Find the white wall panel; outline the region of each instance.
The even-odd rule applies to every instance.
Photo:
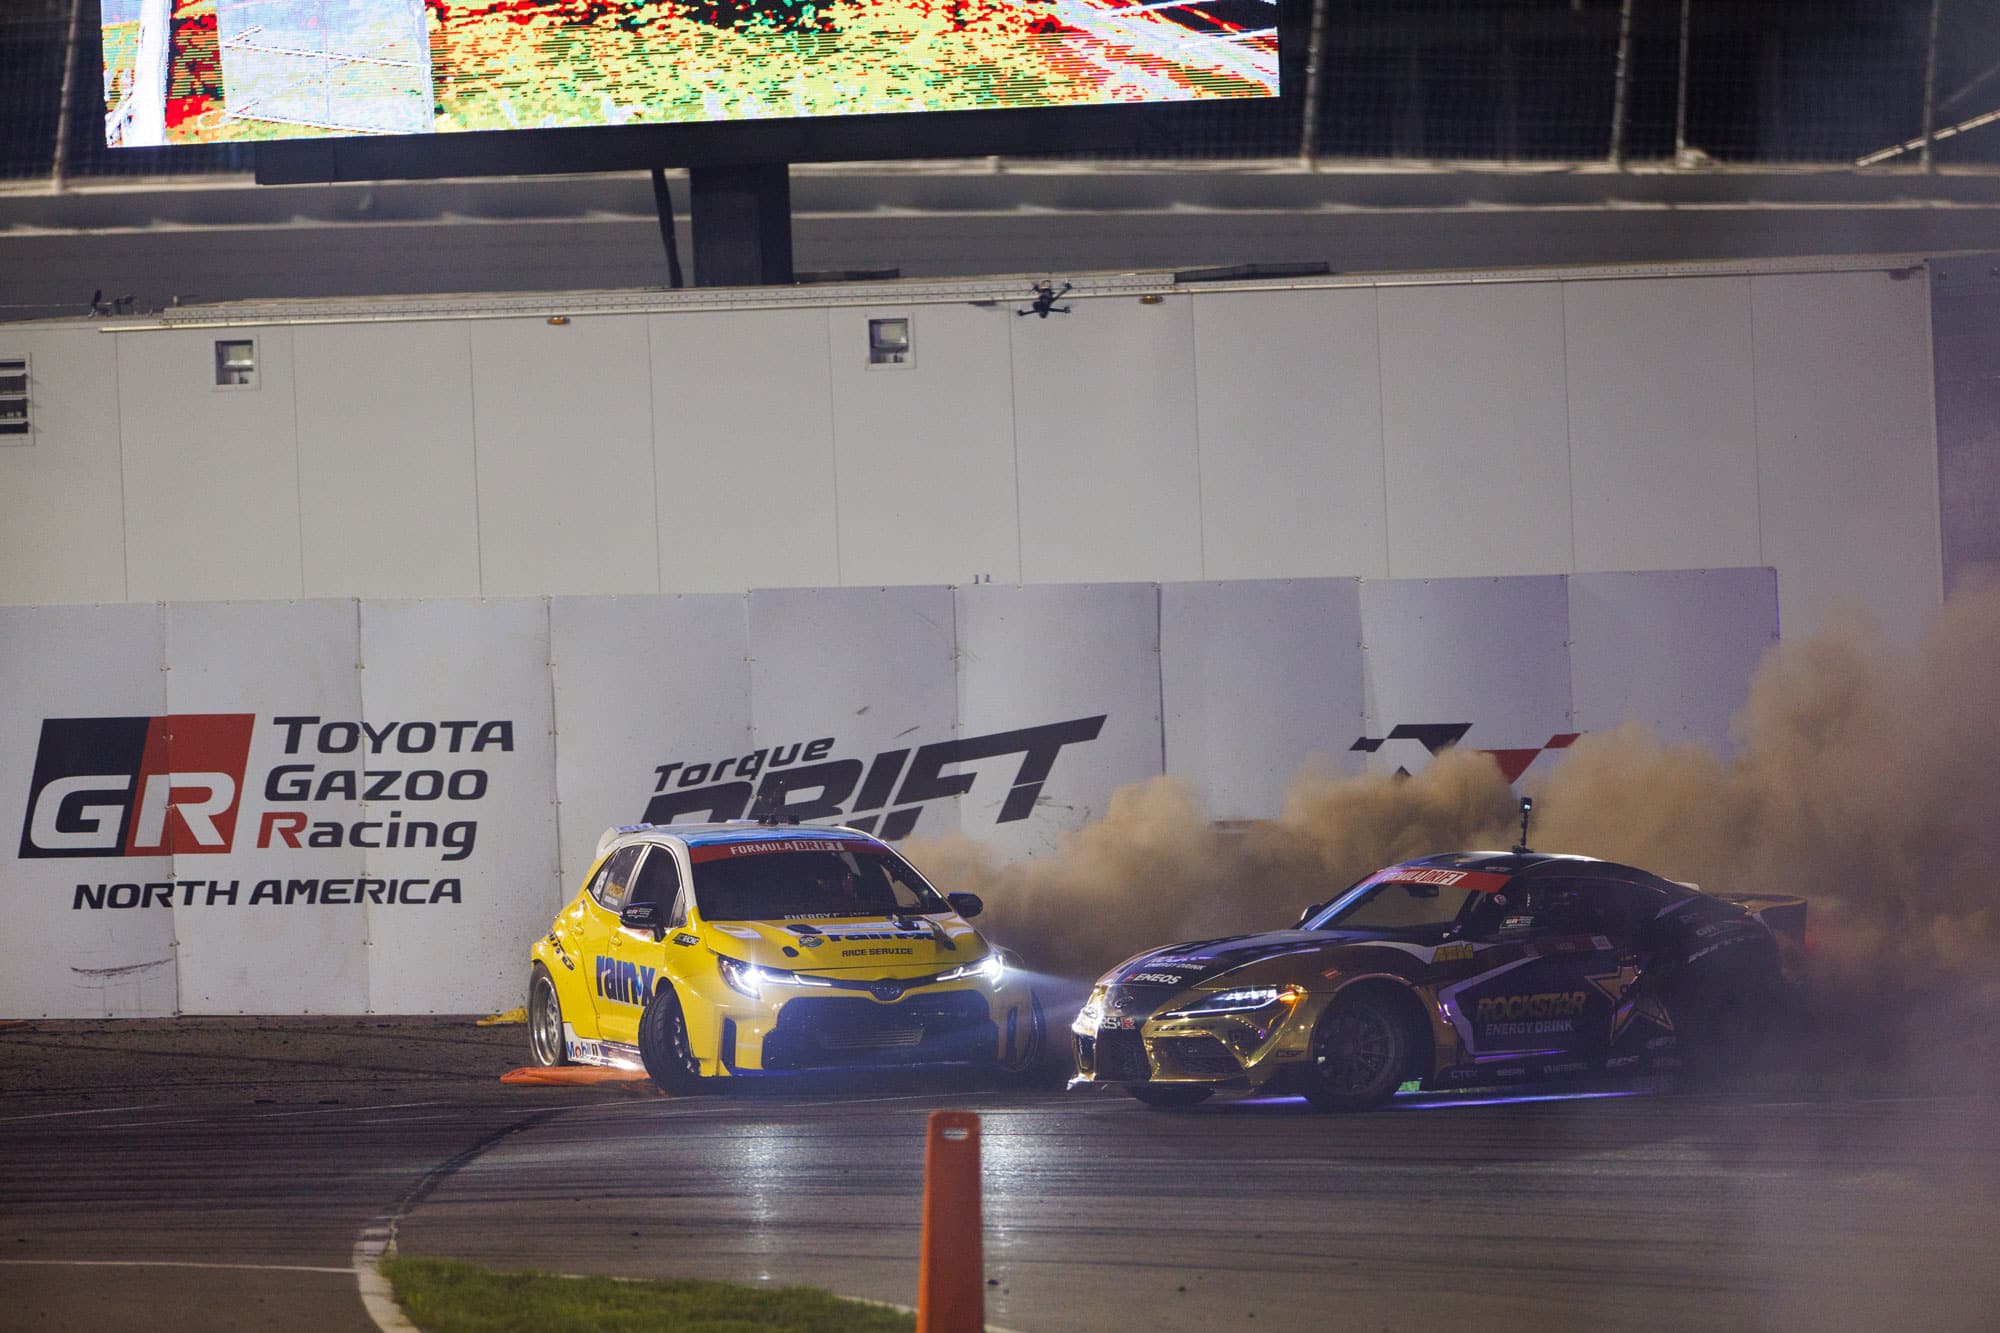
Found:
[[[1393,738],[1397,726],[1471,724],[1461,743],[1485,750],[1543,747],[1554,734],[1572,732],[1567,591],[1563,577],[1512,577],[1508,578],[1364,581],[1361,590],[1370,736],[1385,742],[1368,760],[1373,770],[1418,769],[1428,756],[1420,742]]]
[[[1016,506],[1012,385],[1008,369],[1009,309],[937,304],[923,307],[842,307],[826,311],[839,511],[841,581],[854,585],[970,582],[977,575],[1019,582],[1021,558]],[[868,365],[869,319],[887,317],[910,319],[915,359],[905,366]]]
[[[1321,772],[1356,772],[1363,766],[1350,747],[1366,726],[1360,585],[1355,579],[1169,584],[1160,589],[1161,674],[1166,770],[1200,790],[1210,813],[1219,818],[1275,818],[1290,780],[1310,759]]]
[[[1630,721],[1645,722],[1670,742],[1701,742],[1728,751],[1730,718],[1747,703],[1749,682],[1761,658],[1779,639],[1776,574],[1768,568],[1727,569],[1574,575],[1568,580],[1573,712],[1576,731],[1602,730]]]
[[[737,592],[764,586],[834,585],[842,581],[826,316],[817,309],[701,313],[651,316],[650,339],[659,525],[657,585],[664,591]]]
[[[440,322],[305,326],[294,333],[305,587],[306,595],[354,597],[471,596],[481,593],[477,475],[474,449],[470,326]]]
[[[29,357],[31,435],[0,437],[0,604],[120,601],[126,597],[123,486],[119,459],[117,369],[118,341],[94,329],[37,329],[19,326],[0,331],[0,355]]]
[[[127,531],[128,596],[135,600],[282,598],[302,595],[300,497],[293,393],[292,328],[256,328],[119,334],[119,405]],[[254,387],[216,387],[215,343],[223,338],[256,342],[257,382]]]
[[[1894,642],[1913,646],[1943,598],[1927,284],[1879,272],[1758,276],[1752,280],[1756,349],[1757,431],[1764,563],[1777,566],[1786,638],[1811,633],[1841,606],[1863,607],[1879,619]]]
[[[1195,374],[1191,298],[1174,296],[1156,305],[1113,299],[1075,300],[1072,314],[1011,321],[1023,578],[1026,582],[1197,579],[1202,577],[1200,472],[1196,439]]]
[[[49,719],[163,716],[166,708],[160,608],[154,605],[0,608],[0,768],[0,809],[6,812],[5,874],[0,880],[14,946],[0,972],[0,1017],[131,1017],[169,1014],[177,1003],[171,910],[136,905],[138,892],[105,898],[123,907],[79,908],[78,886],[167,882],[172,866],[168,856],[23,856],[31,813],[31,785]],[[75,777],[115,769],[106,776],[132,778],[130,756],[113,761],[97,747],[81,748],[73,731],[50,742],[72,748],[62,771]],[[57,828],[78,827],[78,806],[119,797],[77,792]]]
[[[1749,277],[1564,283],[1576,567],[1584,570],[1700,568],[1759,563],[1753,356]]]
[[[384,765],[405,771],[483,771],[488,786],[481,800],[431,802],[440,821],[476,823],[470,854],[457,858],[448,833],[440,846],[371,850],[366,861],[371,877],[429,881],[424,901],[368,904],[370,1008],[377,1012],[484,1012],[521,1003],[527,980],[527,948],[547,928],[562,900],[557,867],[552,706],[547,603],[540,599],[435,602],[367,602],[361,608],[364,718],[378,730],[390,722],[509,722],[512,748],[476,748],[478,733],[469,730],[455,752],[441,735],[428,753],[402,753],[398,741],[380,757]],[[385,806],[414,814],[414,805],[367,801],[368,819],[386,818]],[[439,880],[458,880],[460,901],[437,901]]]
[[[1387,479],[1389,575],[1401,578],[1459,575],[1564,573],[1572,567],[1562,296],[1559,283],[1384,288],[1380,294],[1383,413]]]
[[[755,744],[774,764],[790,752],[792,758],[785,767],[767,767],[757,786],[780,785],[809,769],[816,773],[813,783],[790,791],[787,804],[814,803],[827,811],[807,819],[881,820],[917,748],[953,739],[957,717],[957,693],[954,595],[948,587],[759,590],[749,596]],[[930,836],[957,830],[955,802],[937,802],[921,809],[921,832]],[[831,740],[831,748],[813,763],[810,745]]]
[[[1192,301],[1199,433],[1204,573],[1214,579],[1387,574],[1380,384],[1375,292],[1365,288],[1315,293],[1307,300],[1294,293],[1217,293]]]
[[[556,785],[559,796],[561,880],[565,897],[581,885],[601,834],[611,826],[651,819],[667,822],[665,811],[648,811],[654,796],[673,793],[690,766],[737,758],[751,752],[750,673],[745,596],[717,594],[553,599],[549,602],[556,727]],[[655,770],[671,765],[675,767],[662,778]],[[705,778],[684,791],[709,786]]]
[[[1150,584],[1008,586],[987,584],[957,588],[959,722],[962,738],[976,738],[1019,729],[1103,719],[1093,738],[1080,738],[1056,748],[1044,781],[1015,753],[958,767],[977,776],[970,790],[958,797],[960,827],[1007,858],[1046,853],[1056,848],[1060,834],[1102,817],[1116,788],[1162,772],[1158,587]]]
[[[540,319],[475,321],[470,325],[482,590],[487,596],[655,591],[658,587],[651,423],[653,413],[645,316],[580,317],[561,327]]]
[[[175,845],[174,879],[215,884],[177,897],[174,911],[181,1013],[355,1013],[367,1010],[367,918],[351,882],[365,872],[365,854],[359,847],[312,847],[312,826],[335,823],[345,829],[361,818],[361,772],[387,766],[364,754],[321,755],[313,743],[317,728],[276,724],[277,718],[361,719],[357,602],[329,601],[175,603],[166,608],[168,711],[173,714],[255,714],[233,845],[225,856]],[[296,819],[307,826],[293,848],[284,833]],[[329,901],[318,900],[326,881],[337,882]],[[301,787],[328,800],[301,798]],[[319,881],[309,896],[299,882]],[[219,895],[233,883],[233,902]]]

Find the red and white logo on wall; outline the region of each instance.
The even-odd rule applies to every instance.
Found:
[[[255,717],[248,713],[44,719],[24,820],[19,853],[22,858],[144,856],[227,853],[232,847]]]

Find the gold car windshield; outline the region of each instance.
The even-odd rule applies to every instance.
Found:
[[[843,850],[776,852],[700,860],[693,866],[697,907],[705,920],[767,921],[858,916],[922,915],[950,911],[950,905],[903,861],[893,855]]]
[[[1309,923],[1310,929],[1415,930],[1445,927],[1457,922],[1474,900],[1484,896],[1480,891],[1388,879],[1350,892]]]

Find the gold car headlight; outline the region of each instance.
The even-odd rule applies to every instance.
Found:
[[[1103,1021],[1105,1003],[1109,988],[1101,984],[1095,987],[1073,1021],[1071,1027],[1073,1034],[1089,1037],[1095,1036]]]
[[[1281,1004],[1288,1011],[1296,1005],[1305,993],[1301,986],[1288,985],[1240,988],[1204,994],[1169,1011],[1168,1016],[1238,1014],[1251,1015]]]

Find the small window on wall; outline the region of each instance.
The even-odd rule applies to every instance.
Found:
[[[27,357],[0,357],[0,444],[29,443],[32,432],[29,391],[29,365]]]
[[[217,340],[214,345],[215,353],[215,385],[220,388],[254,388],[257,384],[256,345],[254,340],[242,339],[238,340]]]
[[[914,365],[912,321],[908,316],[872,318],[868,321],[870,368],[901,367]]]

